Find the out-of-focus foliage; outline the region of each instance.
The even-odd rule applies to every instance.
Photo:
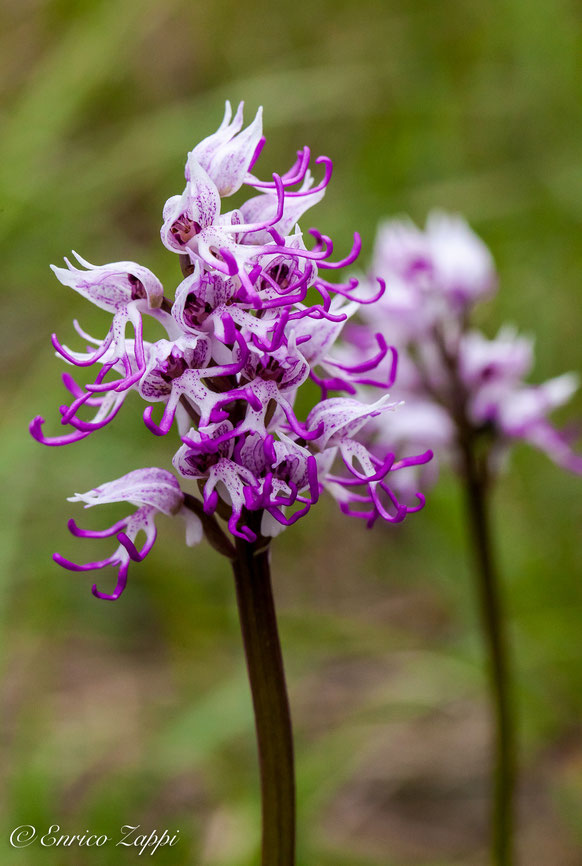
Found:
[[[27,420],[38,412],[55,424],[63,393],[48,334],[70,338],[74,316],[89,330],[103,330],[105,319],[59,285],[47,269],[73,247],[94,263],[133,258],[152,268],[170,288],[178,280],[177,261],[158,242],[162,203],[181,188],[185,151],[217,126],[225,98],[246,100],[250,114],[263,103],[268,144],[260,163],[263,174],[288,163],[305,142],[334,158],[336,176],[316,215],[318,227],[349,246],[352,230],[361,229],[369,255],[378,218],[406,211],[420,222],[433,205],[461,211],[490,245],[501,273],[501,291],[481,322],[491,334],[504,319],[537,334],[538,379],[582,367],[582,243],[580,9],[570,0],[467,0],[259,2],[160,0],[6,0],[0,9],[0,199],[3,403],[0,623],[2,636],[1,737],[2,862],[66,866],[125,863],[128,849],[10,849],[7,833],[19,824],[116,834],[123,823],[181,831],[180,844],[155,853],[156,863],[243,866],[254,864],[259,840],[258,787],[251,714],[230,575],[225,562],[205,548],[186,550],[179,525],[160,521],[160,541],[118,604],[99,603],[90,594],[90,577],[63,572],[49,558],[54,549],[71,556],[81,543],[67,536],[65,523],[74,510],[64,497],[141,466],[167,463],[169,447],[146,432],[131,399],[111,428],[70,449],[43,449],[26,435]],[[486,843],[487,725],[481,650],[465,546],[460,498],[453,478],[444,474],[425,511],[402,526],[368,532],[324,504],[274,544],[276,589],[297,734],[301,866],[439,866],[480,863]],[[527,866],[580,863],[582,792],[581,483],[523,448],[496,492],[495,514],[518,672],[523,775],[520,846]]]

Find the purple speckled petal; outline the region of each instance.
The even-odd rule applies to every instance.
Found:
[[[243,120],[243,103],[240,103],[235,119],[230,123],[231,110],[230,105],[227,101],[225,117],[218,131],[201,142],[191,152],[188,164],[187,175],[190,170],[190,159],[196,160],[207,172],[214,182],[221,196],[229,196],[236,192],[241,186],[258,155],[257,151],[262,138],[262,108],[259,109],[254,120],[245,130],[241,132]]]
[[[67,268],[51,266],[52,270],[62,284],[70,287],[99,307],[110,312],[114,312],[121,307],[139,298],[146,298],[150,308],[160,307],[163,296],[163,286],[150,270],[134,262],[118,262],[100,266],[92,265],[77,254],[73,254],[86,271],[76,267],[66,258]]]
[[[76,494],[68,500],[72,502],[84,502],[86,507],[107,503],[127,501],[139,506],[150,506],[166,514],[175,514],[182,505],[183,497],[179,484],[173,475],[165,469],[151,467],[133,471],[115,480],[104,484],[83,494]]]
[[[220,196],[215,184],[206,171],[194,158],[189,158],[187,169],[188,182],[182,196],[174,196],[166,202],[163,213],[164,222],[161,231],[162,242],[171,251],[183,253],[191,240],[203,229],[214,224],[220,213],[221,204]]]
[[[339,438],[352,437],[371,419],[386,411],[394,408],[397,404],[388,402],[390,395],[385,395],[374,403],[369,405],[363,404],[352,398],[330,398],[319,403],[310,413],[307,420],[307,428],[312,429],[323,425],[323,431],[318,437],[318,444],[322,447],[327,447],[332,444],[336,444]]]

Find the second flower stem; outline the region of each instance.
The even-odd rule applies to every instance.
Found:
[[[490,689],[495,723],[495,766],[493,786],[492,845],[491,853],[493,866],[513,866],[514,793],[516,776],[514,717],[512,707],[509,655],[504,623],[500,584],[494,563],[488,507],[488,487],[486,474],[478,465],[473,443],[469,437],[463,446],[465,494],[473,545],[482,623],[488,653]]]
[[[262,866],[295,866],[295,776],[291,719],[271,583],[268,549],[257,551],[255,545],[237,538],[236,549],[237,555],[233,563],[239,614],[254,708],[260,767],[262,803]]]

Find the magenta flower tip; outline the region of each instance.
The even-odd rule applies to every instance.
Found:
[[[36,441],[43,442],[42,425],[45,423],[45,419],[39,415],[34,417],[32,421],[29,424],[29,432]]]

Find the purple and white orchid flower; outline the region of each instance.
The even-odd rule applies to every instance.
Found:
[[[154,518],[157,512],[191,514],[189,541],[205,536],[228,557],[237,538],[249,542],[266,540],[307,514],[327,488],[348,514],[395,523],[423,505],[422,495],[411,505],[404,505],[389,486],[387,477],[410,463],[426,463],[432,452],[398,461],[392,448],[372,453],[360,438],[362,428],[396,406],[384,392],[394,383],[397,355],[380,333],[371,338],[369,348],[355,359],[337,344],[345,324],[364,305],[376,305],[385,291],[381,280],[371,293],[353,278],[344,283],[327,282],[320,273],[352,264],[361,246],[357,233],[352,251],[342,262],[332,262],[333,242],[314,228],[308,245],[297,221],[322,199],[331,177],[332,163],[326,156],[315,160],[324,177],[316,182],[309,168],[311,153],[304,147],[291,169],[264,182],[251,173],[263,144],[261,110],[244,130],[242,103],[233,118],[229,103],[220,129],[195,146],[187,157],[184,192],[167,200],[163,214],[162,241],[168,249],[179,254],[183,276],[171,301],[152,272],[129,261],[96,267],[77,257],[86,270],[71,266],[53,269],[60,281],[112,315],[112,324],[104,339],[95,339],[75,325],[86,346],[82,351],[71,350],[52,338],[57,354],[84,372],[95,365],[99,372],[83,386],[67,372],[62,379],[73,400],[60,408],[61,424],[69,431],[60,436],[45,436],[40,415],[31,424],[31,434],[43,444],[58,445],[84,440],[114,420],[131,393],[145,401],[144,424],[159,437],[179,433],[173,467],[198,495],[181,490],[175,478],[164,470],[139,470],[72,500],[91,504],[128,500],[138,506],[135,514],[101,532],[71,530],[86,537],[117,537],[120,547],[107,559],[80,567],[56,555],[61,566],[83,570],[113,565],[119,568],[118,586],[109,599],[121,595],[130,562],[144,559],[155,538]],[[309,379],[321,388],[321,398],[303,420],[296,411],[298,392]],[[223,199],[246,187],[252,193],[239,209],[226,211]],[[161,334],[154,343],[143,339],[143,317],[153,318]],[[370,404],[357,396],[363,385],[380,388],[380,399]],[[138,551],[134,539],[143,530],[146,544]]]

